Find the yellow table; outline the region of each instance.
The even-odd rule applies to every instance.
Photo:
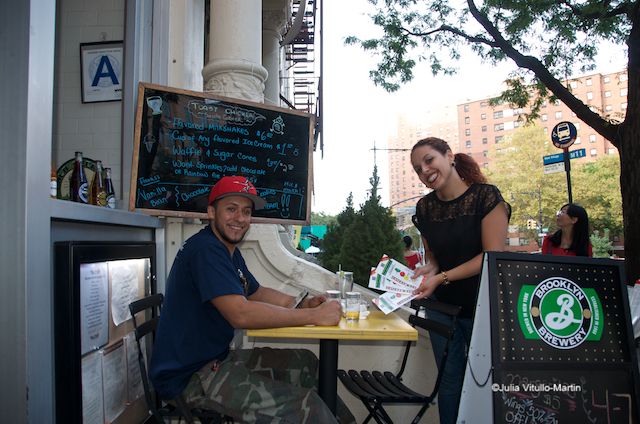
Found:
[[[337,326],[303,326],[247,330],[247,336],[265,338],[290,338],[319,339],[320,343],[319,368],[319,394],[334,414],[336,410],[337,386],[338,340],[381,340],[414,341],[418,339],[418,333],[414,328],[395,313],[385,315],[380,311],[372,311],[366,320],[360,320],[356,323],[349,323],[343,318]]]

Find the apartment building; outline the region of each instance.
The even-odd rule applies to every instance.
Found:
[[[489,103],[490,98],[486,98],[457,105],[459,147],[458,151],[469,154],[483,167],[489,167],[491,154],[500,149],[505,138],[524,123],[524,109],[513,109],[507,104],[492,106]],[[593,74],[569,80],[568,85],[573,93],[593,110],[615,120],[623,120],[626,112],[627,102],[627,70],[607,74]],[[575,161],[580,162],[593,161],[604,155],[617,154],[617,149],[594,130],[578,119],[575,114],[565,105],[558,101],[554,103],[546,102],[542,107],[540,116],[536,122],[549,136],[555,125],[562,121],[569,121],[575,124],[578,131],[576,140],[571,149],[585,148],[586,156]]]
[[[414,207],[417,199],[426,193],[427,187],[419,181],[417,174],[412,169],[409,156],[411,148],[419,139],[429,136],[439,137],[449,142],[454,151],[458,150],[457,124],[454,110],[441,110],[437,122],[433,123],[433,118],[425,115],[424,119],[399,116],[397,120],[397,133],[388,139],[389,187],[390,207],[397,212],[401,210],[406,212],[408,207]]]

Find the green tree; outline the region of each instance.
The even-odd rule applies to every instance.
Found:
[[[380,57],[377,68],[369,73],[373,81],[390,91],[397,90],[400,85],[412,79],[417,57],[428,62],[434,75],[441,73],[450,74],[456,72],[451,63],[460,58],[462,46],[466,45],[490,64],[511,59],[520,68],[506,81],[508,89],[498,98],[520,108],[531,107],[531,117],[536,116],[545,99],[560,100],[572,110],[578,118],[611,142],[618,150],[620,157],[620,180],[623,211],[627,276],[632,282],[640,277],[640,220],[636,219],[640,212],[640,172],[637,166],[640,161],[640,2],[636,0],[541,1],[537,0],[484,0],[479,7],[474,0],[468,0],[457,7],[447,0],[419,1],[395,0],[369,0],[374,8],[371,20],[383,30],[382,37],[364,40],[348,36],[346,43],[356,44]],[[593,110],[572,93],[570,86],[565,85],[567,70],[575,69],[584,72],[595,69],[594,61],[599,45],[603,41],[627,45],[628,59],[628,107],[623,122],[618,122]]]
[[[588,212],[591,229],[599,231],[604,233],[605,229],[615,235],[619,235],[623,233],[622,212],[622,201],[620,192],[619,167],[619,157],[609,155],[599,159],[595,162],[587,163],[572,169],[571,177],[573,190],[579,195],[580,203]]]
[[[311,212],[311,216],[310,225],[324,225],[328,226],[333,223],[336,222],[336,217],[332,215],[328,215],[323,212],[315,213],[316,212]]]
[[[500,189],[504,199],[512,205],[511,225],[516,225],[524,230],[528,219],[532,219],[538,222],[542,219],[542,228],[555,226],[555,213],[560,206],[566,202],[566,183],[562,173],[544,174],[541,157],[558,151],[548,140],[541,128],[534,126],[526,126],[515,131],[511,137],[506,137],[491,154],[492,162],[487,174],[488,179]],[[532,229],[529,233],[532,238],[536,239],[538,230]]]
[[[350,193],[346,201],[346,208],[337,215],[335,221],[329,224],[325,235],[323,239],[320,243],[321,252],[317,255],[323,267],[332,271],[337,271],[341,263],[341,252],[345,231],[350,227],[354,220],[356,213],[353,204],[353,194]]]
[[[593,257],[599,257],[606,258],[610,257],[610,252],[612,248],[612,242],[610,241],[609,232],[608,230],[604,230],[604,234],[602,237],[599,235],[599,231],[594,231],[590,238],[592,246]]]
[[[373,175],[370,179],[371,187],[370,195],[356,215],[352,224],[345,232],[341,253],[343,269],[354,271],[354,282],[367,287],[370,273],[370,268],[376,266],[383,254],[387,255],[399,261],[403,261],[403,246],[400,234],[395,227],[395,220],[390,209],[382,206],[378,192],[379,179],[376,166],[374,166]]]

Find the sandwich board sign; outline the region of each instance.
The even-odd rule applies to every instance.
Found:
[[[640,423],[640,382],[637,353],[634,344],[622,262],[615,260],[496,252],[487,252],[484,259],[473,330],[457,423],[477,423],[480,416],[485,423]]]

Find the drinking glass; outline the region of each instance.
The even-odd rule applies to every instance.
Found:
[[[360,308],[360,314],[359,318],[361,319],[365,319],[368,317],[369,313],[369,305],[366,299],[361,299]]]
[[[354,290],[353,289],[353,272],[343,271],[337,271],[338,288],[340,292],[340,297],[344,299],[347,292]]]
[[[339,301],[340,299],[340,291],[336,290],[326,290],[326,300],[329,301]]]
[[[361,294],[358,292],[349,291],[345,293],[346,297],[346,318],[347,322],[358,322],[360,315]]]

